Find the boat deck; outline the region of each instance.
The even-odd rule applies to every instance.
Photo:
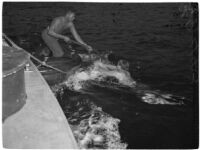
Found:
[[[42,148],[49,149],[54,148],[58,149],[59,148],[66,149],[68,148],[73,149],[78,148],[77,144],[74,138],[73,134],[61,108],[57,100],[52,92],[50,88],[40,73],[32,62],[30,62],[30,71],[25,71],[25,85],[26,89],[27,97],[26,103],[21,110],[7,118],[3,123],[3,146],[6,148],[13,148],[17,149],[28,148]]]

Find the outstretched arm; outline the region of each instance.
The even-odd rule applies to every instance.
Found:
[[[81,38],[77,32],[73,23],[70,27],[70,30],[72,34],[76,40],[77,41],[82,44],[85,45],[89,53],[90,52],[92,51],[92,47],[86,44]]]
[[[73,23],[72,25],[71,23],[70,30],[72,34],[76,40],[77,41],[82,44],[85,45],[87,45],[81,38],[79,34],[77,32]]]

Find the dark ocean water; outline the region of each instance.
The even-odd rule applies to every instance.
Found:
[[[184,4],[174,3],[149,4],[141,3],[135,4],[113,3],[4,3],[3,10],[3,31],[21,46],[29,51],[35,51],[42,42],[40,35],[42,30],[48,26],[53,18],[62,15],[68,10],[72,10],[76,12],[75,26],[83,39],[92,46],[102,51],[111,50],[117,55],[122,56],[129,61],[130,65],[129,71],[133,80],[137,82],[137,87],[131,89],[126,87],[119,88],[107,82],[87,82],[87,85],[80,91],[64,88],[62,95],[57,97],[66,115],[67,116],[72,127],[80,125],[81,120],[88,117],[93,109],[94,111],[101,116],[107,116],[108,120],[113,123],[119,128],[112,132],[109,130],[104,133],[117,133],[119,130],[119,135],[115,136],[115,140],[113,143],[126,143],[129,148],[193,148],[195,141],[194,117],[193,62],[193,50],[194,31],[191,24],[191,13],[187,12],[190,15],[183,15],[184,11],[180,9]],[[152,104],[141,101],[142,97],[149,93],[156,93],[153,95],[171,94],[170,99],[175,96],[175,99],[184,99],[184,105]],[[120,123],[116,120],[111,120],[114,118],[120,119]],[[109,148],[104,142],[103,148]],[[86,116],[81,116],[82,109]],[[96,109],[97,106],[103,110]],[[125,148],[127,146],[121,145],[121,147]],[[95,147],[90,143],[90,147]],[[95,105],[95,109],[91,106]]]

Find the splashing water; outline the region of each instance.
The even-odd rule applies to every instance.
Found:
[[[112,64],[108,61],[97,60],[90,66],[89,66],[85,69],[81,68],[68,78],[64,83],[68,88],[75,91],[79,91],[85,87],[87,85],[88,81],[92,81],[101,82],[101,81],[108,82],[113,81],[111,82],[115,84],[114,85],[127,87],[132,88],[135,93],[140,96],[141,101],[142,101],[149,104],[157,104],[176,105],[180,105],[184,104],[183,102],[184,98],[171,95],[169,94],[162,94],[161,92],[157,92],[155,91],[137,88],[139,84],[138,82],[136,85],[136,81],[133,80],[130,74],[127,70],[122,68],[120,64],[122,61],[120,60],[117,66]],[[111,87],[110,85],[106,85],[105,87],[107,86]]]
[[[173,95],[167,94],[161,94],[157,95],[153,93],[148,92],[143,94],[145,95],[143,96],[142,97],[142,101],[149,104],[160,104],[164,105],[162,104],[173,105],[180,105],[184,104],[183,100],[185,99],[183,98],[181,98],[182,100],[175,99],[174,100]]]
[[[89,118],[81,120],[80,124],[79,124],[73,132],[81,148],[111,148],[122,149],[127,147],[127,144],[121,142],[120,137],[118,126],[120,120],[112,117],[104,112],[103,112],[101,108],[96,106],[94,105],[95,104],[91,105],[91,113]]]
[[[184,97],[179,96],[175,96],[171,94],[166,93],[159,90],[152,90],[147,86],[140,83],[138,83],[134,90],[135,90],[136,94],[137,92],[138,97],[140,97],[141,101],[149,104],[156,105],[183,105],[186,100]]]
[[[66,102],[65,99],[59,100],[64,102],[62,106],[64,109],[65,114],[68,119],[70,126],[80,148],[108,148],[125,149],[127,146],[127,144],[122,142],[121,139],[119,132],[118,125],[120,123],[120,119],[114,118],[110,115],[104,112],[103,111],[101,107],[97,107],[90,99],[81,97],[82,96],[76,96],[68,98]]]
[[[101,107],[97,107],[93,101],[89,98],[85,99],[82,98],[76,93],[76,97],[71,97],[67,99],[64,103],[64,107],[63,109],[68,120],[74,135],[80,148],[97,148],[106,149],[110,148],[121,149],[125,149],[128,145],[122,141],[120,135],[119,131],[119,127],[120,119],[114,118],[110,115],[104,112]],[[149,87],[142,84],[138,83],[131,78],[130,73],[126,69],[122,69],[119,64],[116,66],[106,61],[96,60],[93,64],[85,68],[80,68],[65,81],[63,85],[67,89],[71,92],[80,92],[82,90],[87,87],[84,86],[90,81],[94,81],[99,82],[106,81],[102,83],[109,81],[106,79],[111,78],[115,85],[122,85],[128,87],[139,97],[142,102],[154,105],[182,105],[184,98],[182,97],[176,97],[171,94],[163,94],[162,92],[149,89]],[[63,95],[64,93],[63,87],[62,85],[62,89],[60,85],[52,87],[53,92]],[[105,88],[111,85],[107,84],[109,85],[105,85]]]
[[[106,79],[108,77],[115,77],[113,78],[117,79],[118,83],[125,86],[134,87],[134,86],[136,83],[131,77],[129,72],[125,70],[124,71],[121,67],[113,65],[112,64],[103,62],[99,60],[97,60],[90,66],[86,69],[85,70],[81,69],[75,72],[75,74],[71,75],[65,82],[66,86],[69,88],[77,91],[83,88],[85,82],[91,80],[102,81]]]

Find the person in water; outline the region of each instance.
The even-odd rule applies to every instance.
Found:
[[[54,19],[53,20],[50,26],[47,27],[42,33],[42,38],[46,44],[53,54],[53,57],[63,57],[65,53],[65,52],[58,41],[58,40],[62,40],[66,42],[66,43],[70,43],[70,38],[67,36],[63,35],[63,32],[64,34],[66,30],[70,30],[70,31],[75,39],[76,41],[85,46],[85,47],[89,53],[93,51],[92,47],[88,45],[83,41],[79,35],[76,30],[73,22],[75,18],[75,14],[72,12],[70,11],[66,13],[65,16],[58,17]]]

